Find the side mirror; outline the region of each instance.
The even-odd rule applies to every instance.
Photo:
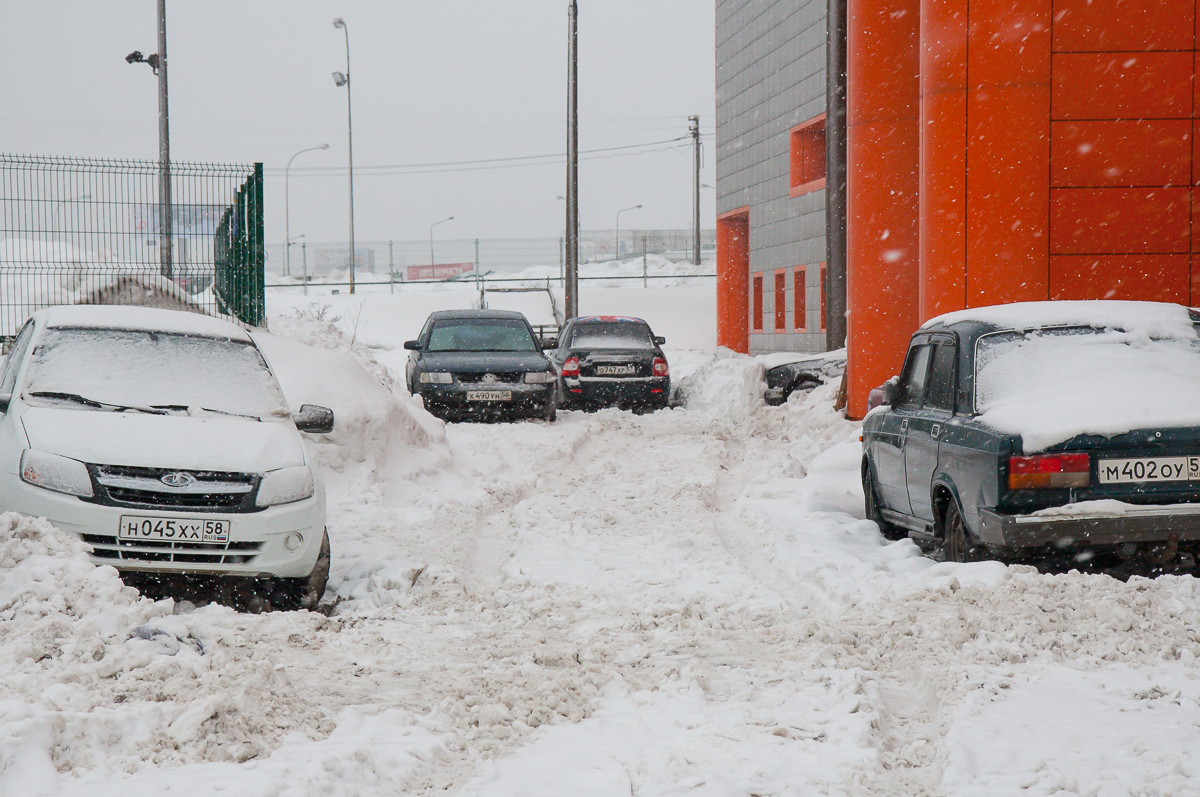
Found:
[[[899,376],[895,376],[876,388],[871,389],[868,398],[868,412],[880,406],[893,406],[899,395]]]
[[[419,341],[416,340],[404,341],[403,347],[405,350],[420,351],[420,346]]]
[[[655,336],[653,339],[654,344],[658,346],[665,345],[666,341],[665,337]]]
[[[332,433],[334,426],[334,414],[331,409],[317,405],[303,404],[297,413],[292,416],[298,431],[319,434]]]
[[[0,413],[7,413],[12,398],[11,394],[2,394],[0,397]]]
[[[548,337],[539,339],[539,344],[542,349],[557,349],[559,345],[558,337]]]

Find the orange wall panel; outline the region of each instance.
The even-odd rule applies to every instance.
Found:
[[[742,353],[749,353],[749,296],[750,288],[749,265],[749,209],[742,209],[719,216],[717,222],[717,344]]]
[[[1195,0],[1054,0],[1054,51],[1105,51],[1192,50],[1194,39]]]
[[[1051,126],[1052,187],[1145,186],[1187,185],[1192,178],[1192,120],[1108,120],[1104,121],[1053,122]]]
[[[1058,300],[1105,299],[1173,302],[1188,304],[1190,291],[1190,255],[1056,255],[1051,257],[1051,287],[1050,298]]]
[[[910,335],[918,325],[919,66],[919,0],[848,0],[847,13],[847,200],[847,271],[848,417],[860,418],[865,414],[868,391],[900,370]]]
[[[1190,243],[1191,201],[1189,188],[1112,188],[1054,189],[1051,193],[1051,251],[1055,254],[1085,254],[1188,253]]]
[[[920,76],[921,93],[920,160],[920,277],[919,318],[921,322],[940,314],[964,308],[966,299],[966,108],[968,8],[966,0],[921,0],[921,53]]]
[[[1190,52],[1058,53],[1053,56],[1053,114],[1055,119],[1190,118],[1192,114],[1194,57]]]

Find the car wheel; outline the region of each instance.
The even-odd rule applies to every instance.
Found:
[[[291,610],[300,609],[315,610],[326,589],[330,569],[331,551],[327,529],[323,534],[317,560],[311,573],[306,577],[280,580],[275,591],[271,596],[272,607],[281,610]]]
[[[881,535],[887,540],[900,540],[908,536],[906,531],[895,526],[884,519],[881,513],[877,493],[874,486],[869,463],[864,459],[862,471],[862,480],[865,504],[865,513],[866,519],[873,521],[879,528]]]
[[[542,419],[549,423],[555,423],[557,416],[557,407],[554,402],[550,402],[541,414]]]
[[[954,499],[950,499],[944,513],[943,522],[943,557],[945,561],[961,563],[975,561],[984,558],[982,549],[972,541],[957,503]]]

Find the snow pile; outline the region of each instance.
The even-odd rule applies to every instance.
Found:
[[[1197,336],[1187,309],[1181,305],[1158,302],[1090,300],[1086,301],[1061,301],[1025,302],[966,309],[945,314],[929,319],[922,328],[953,324],[965,321],[976,321],[1008,329],[1027,330],[1048,327],[1075,325],[1092,326],[1097,328],[1119,330],[1148,338],[1186,340],[1195,340]]]
[[[764,406],[765,370],[757,361],[737,354],[722,347],[713,354],[690,351],[672,351],[668,353],[673,392],[677,403],[683,403],[692,411],[705,414],[724,425],[735,427],[743,426],[752,420]],[[749,427],[743,432],[749,435]]]
[[[196,761],[241,761],[264,754],[292,730],[302,730],[317,739],[331,729],[320,708],[304,703],[269,649],[244,644],[232,611],[214,606],[188,614],[172,615],[173,602],[141,599],[135,590],[125,587],[112,568],[92,566],[81,542],[44,522],[9,513],[0,515],[0,635],[6,650],[0,665],[0,793],[32,795],[51,792],[61,778],[91,770],[106,772],[134,771],[146,763],[179,764]],[[317,615],[298,614],[297,630],[330,622]]]

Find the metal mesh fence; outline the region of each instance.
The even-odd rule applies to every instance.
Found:
[[[30,314],[41,307],[61,304],[90,303],[138,304],[227,315],[213,290],[216,275],[215,242],[218,224],[238,198],[240,188],[262,174],[256,165],[172,163],[172,268],[165,274],[159,257],[158,162],[12,155],[0,156],[0,338],[12,336]],[[259,218],[240,218],[241,225],[258,225],[258,270],[262,271],[261,199],[255,210]]]

